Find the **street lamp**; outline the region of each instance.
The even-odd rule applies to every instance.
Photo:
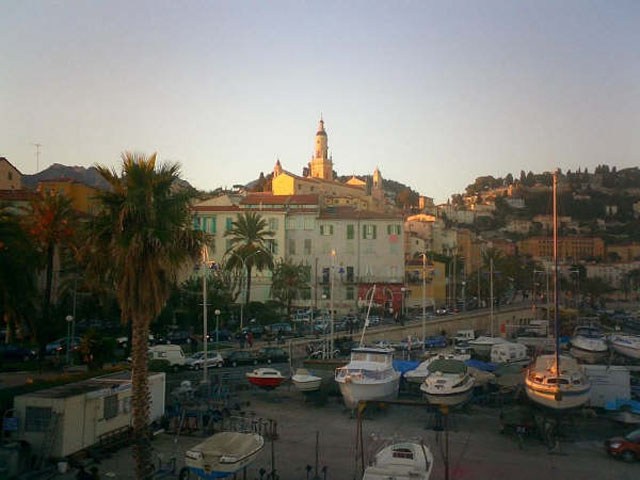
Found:
[[[214,312],[214,313],[216,317],[216,350],[219,350],[219,319],[221,312],[218,308]]]
[[[405,297],[407,289],[405,287],[401,287],[402,298],[401,301],[401,316],[404,317],[406,312],[405,311]]]
[[[203,281],[202,280],[203,296],[203,355],[204,359],[203,364],[203,380],[202,382],[206,384],[208,382],[207,371],[208,349],[208,333],[207,288],[207,275],[209,269],[214,269],[216,265],[215,262],[210,262],[208,256],[208,250],[205,244],[202,249]]]
[[[72,324],[74,321],[74,316],[70,315],[66,315],[65,319],[67,323],[67,342],[66,359],[66,363],[70,363],[70,355],[72,359],[72,355],[70,354],[72,346],[72,340],[71,336]]]

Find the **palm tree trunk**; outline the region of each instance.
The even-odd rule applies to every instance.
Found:
[[[251,284],[251,273],[252,269],[251,266],[247,265],[247,283],[246,281],[247,288],[245,296],[245,306],[248,306],[250,300]]]
[[[151,444],[148,430],[149,410],[148,365],[148,336],[150,320],[141,314],[138,318],[133,318],[132,339],[132,386],[133,420],[134,454],[136,462],[136,480],[145,480],[150,477],[153,469]]]

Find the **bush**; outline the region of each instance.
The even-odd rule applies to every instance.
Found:
[[[170,372],[174,370],[169,361],[162,359],[154,359],[149,361],[148,368],[150,372]]]

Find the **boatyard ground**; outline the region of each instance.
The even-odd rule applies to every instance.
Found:
[[[450,479],[496,479],[515,478],[519,480],[582,479],[637,479],[640,474],[640,462],[627,463],[608,457],[603,446],[603,440],[628,429],[598,418],[577,415],[568,427],[558,449],[552,452],[537,438],[525,438],[521,444],[515,436],[500,433],[499,409],[473,406],[468,411],[452,414],[450,418]],[[307,478],[305,467],[315,463],[315,434],[320,431],[319,467],[327,466],[327,479],[361,479],[356,473],[355,448],[357,420],[351,417],[338,398],[332,398],[322,407],[308,402],[292,387],[282,386],[277,392],[248,391],[243,393],[241,400],[250,404],[244,409],[257,417],[277,420],[279,437],[274,444],[276,470],[281,480],[299,480]],[[434,418],[422,408],[392,405],[382,410],[367,413],[363,422],[365,453],[371,456],[379,442],[376,438],[421,439],[432,451],[436,460],[431,479],[445,479],[443,457],[444,433],[433,430]],[[175,435],[159,434],[154,441],[155,453],[167,459],[177,455],[177,474],[183,465],[183,452],[203,440],[203,435],[181,435],[174,443]],[[101,479],[134,480],[134,460],[130,449],[121,449],[99,465]],[[259,479],[259,469],[271,470],[271,446],[268,442],[256,462],[248,469],[247,480]],[[57,478],[74,478],[70,472]]]

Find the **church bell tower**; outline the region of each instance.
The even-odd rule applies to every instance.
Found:
[[[324,128],[324,122],[321,116],[318,129],[315,138],[314,154],[312,157],[310,164],[310,176],[313,177],[329,180],[333,180],[333,165],[332,160],[328,155],[328,143],[327,134]]]

